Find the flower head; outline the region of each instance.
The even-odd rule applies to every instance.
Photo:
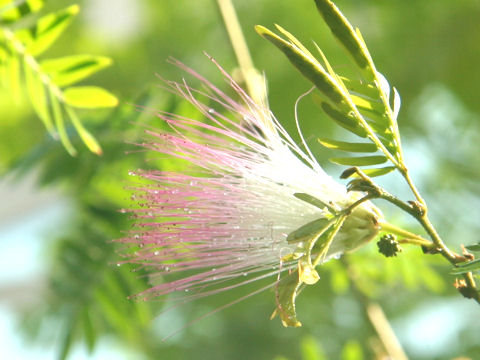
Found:
[[[273,286],[277,283],[281,272],[287,271],[298,279],[297,283],[314,283],[318,277],[314,269],[316,265],[346,251],[351,250],[373,238],[378,232],[377,220],[381,215],[371,203],[365,201],[354,208],[348,208],[362,196],[358,193],[351,192],[328,176],[311,155],[302,151],[277,121],[267,106],[255,103],[223,69],[219,67],[239,100],[235,101],[207,80],[181,63],[173,61],[181,68],[201,81],[205,91],[195,90],[186,83],[166,82],[169,89],[194,105],[204,117],[202,121],[160,111],[157,115],[171,127],[169,131],[146,130],[153,140],[142,144],[146,148],[182,160],[184,167],[181,173],[153,170],[138,170],[135,174],[150,181],[148,185],[140,185],[135,188],[135,197],[143,205],[134,211],[136,220],[134,231],[120,241],[134,246],[136,251],[125,256],[125,262],[138,264],[156,276],[165,276],[166,280],[153,286],[140,295],[150,298],[181,291],[184,299],[192,299],[227,290],[271,276]],[[287,316],[280,296],[277,306],[285,325],[291,325]]]

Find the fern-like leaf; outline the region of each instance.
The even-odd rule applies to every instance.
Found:
[[[383,168],[364,169],[377,176],[387,173],[396,168],[403,169],[403,158],[397,124],[397,119],[400,107],[400,97],[396,89],[392,89],[384,76],[377,71],[364,41],[358,29],[354,29],[336,6],[329,0],[315,0],[317,8],[334,35],[352,57],[361,75],[361,79],[351,79],[337,74],[319,47],[315,44],[320,57],[316,59],[310,51],[291,34],[277,25],[278,29],[285,39],[262,26],[255,27],[258,33],[271,42],[285,54],[290,61],[306,78],[312,82],[321,93],[320,106],[329,117],[346,130],[360,137],[369,139],[369,143],[348,142],[335,140],[321,139],[320,143],[331,149],[355,153],[373,153],[369,156],[341,157],[331,158],[333,162],[345,165],[364,166],[378,165],[389,161],[391,165]]]
[[[54,59],[36,59],[51,46],[65,30],[79,12],[79,6],[73,5],[59,11],[40,16],[36,16],[44,5],[44,0],[27,0],[23,1],[3,0],[0,3],[0,80],[3,87],[8,88],[14,99],[18,99],[22,94],[22,87],[30,100],[34,110],[52,136],[59,139],[70,154],[75,156],[76,150],[69,139],[67,121],[71,123],[89,150],[97,154],[102,154],[101,146],[82,124],[73,108],[99,108],[116,106],[118,102],[115,96],[104,89],[93,86],[71,86],[87,78],[97,72],[111,65],[111,60],[105,57],[88,55],[75,55]]]

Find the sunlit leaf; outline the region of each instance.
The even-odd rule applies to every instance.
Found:
[[[258,25],[255,28],[260,35],[270,41],[282,51],[296,68],[308,79],[327,97],[336,104],[341,104],[344,99],[344,95],[336,84],[335,79],[333,79],[316,59],[312,57],[310,53],[305,53],[293,43],[288,42],[266,28]]]
[[[41,67],[44,72],[48,73],[53,83],[61,87],[72,84],[84,79],[108,66],[112,63],[111,59],[103,56],[81,55],[73,55],[60,58],[41,61]]]
[[[44,4],[44,0],[30,0],[18,1],[8,0],[0,1],[0,22],[8,24],[17,21],[21,18],[30,14],[38,11],[42,8]]]
[[[27,45],[27,50],[30,54],[35,55],[41,54],[50,47],[63,32],[73,19],[75,15],[77,15],[79,11],[79,5],[72,5],[67,8],[54,13],[49,14],[39,19],[36,25],[33,37]]]
[[[47,96],[45,90],[45,86],[41,80],[39,74],[34,72],[29,64],[25,60],[24,65],[24,70],[26,87],[28,95],[35,111],[47,129],[48,132],[53,136],[55,136],[55,130],[52,119],[49,112],[48,105]]]
[[[365,138],[367,137],[367,133],[358,123],[353,116],[346,116],[343,112],[339,111],[332,106],[326,102],[321,102],[321,106],[327,115],[339,125],[358,136]]]
[[[72,87],[65,89],[63,95],[65,103],[71,106],[81,108],[102,108],[115,107],[118,103],[117,98],[112,94],[106,90],[102,88],[94,86],[80,86],[78,87]]]
[[[371,57],[361,37],[357,33],[352,26],[335,5],[330,0],[315,0],[317,8],[332,32],[337,39],[341,42],[360,68],[365,69],[373,70]]]
[[[377,146],[372,143],[354,143],[338,141],[330,139],[325,138],[321,138],[317,140],[324,146],[331,149],[341,150],[345,151],[354,152],[373,152],[377,151]]]
[[[49,91],[51,107],[52,107],[53,116],[60,140],[70,155],[75,156],[77,152],[71,143],[68,137],[65,126],[64,118],[61,106],[51,88],[50,87]]]
[[[331,162],[342,165],[355,166],[365,166],[376,165],[384,163],[388,160],[385,156],[378,155],[380,156],[351,157],[329,158]]]
[[[397,168],[394,166],[389,166],[385,167],[379,168],[374,168],[362,169],[362,172],[366,174],[367,176],[372,177],[376,177],[384,175],[389,173],[395,170]],[[357,173],[352,176],[357,177],[358,177]]]
[[[358,96],[365,96],[363,97],[374,99],[378,97],[378,91],[373,84],[368,82],[355,79],[345,78],[347,77],[341,77],[342,81],[349,91],[350,92]]]
[[[379,100],[373,99],[368,99],[364,97],[358,96],[351,94],[350,97],[354,103],[357,107],[357,108],[362,109],[381,116],[384,112],[385,110],[383,105]]]
[[[21,94],[20,83],[21,85],[20,74],[21,64],[19,58],[16,56],[10,56],[7,61],[5,66],[6,76],[6,85],[9,90],[11,96],[15,102],[19,101]]]
[[[71,108],[67,106],[66,111],[75,128],[82,140],[89,149],[92,152],[98,155],[102,155],[102,150],[99,144],[92,134],[86,130],[80,121],[75,113]]]

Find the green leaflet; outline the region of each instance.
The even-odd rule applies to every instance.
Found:
[[[71,108],[67,106],[66,111],[73,125],[81,138],[90,151],[98,155],[102,155],[102,150],[100,145],[94,137],[84,127],[78,118],[76,114]]]
[[[451,274],[458,275],[459,275],[473,271],[475,271],[480,270],[480,259],[477,259],[472,261],[461,263],[459,264],[451,270]]]
[[[296,68],[307,78],[327,97],[336,104],[341,104],[344,99],[344,95],[336,83],[335,79],[332,78],[323,67],[309,52],[307,53],[303,51],[304,47],[299,48],[296,44],[298,41],[294,43],[286,41],[266,28],[258,25],[255,28],[260,35],[270,41],[282,51]]]
[[[366,130],[361,127],[358,122],[353,116],[347,115],[343,112],[339,111],[332,106],[326,102],[322,102],[321,105],[322,108],[327,115],[339,125],[360,137],[366,138],[367,134]]]
[[[362,96],[366,98],[374,99],[378,97],[378,90],[372,82],[368,82],[354,79],[351,79],[341,76],[341,79],[348,91],[357,95]]]
[[[394,166],[387,166],[385,167],[378,168],[374,168],[362,169],[362,170],[367,176],[372,177],[376,177],[384,175],[389,173],[395,170],[397,168]],[[355,173],[354,177],[358,177],[357,173],[356,175]]]
[[[300,327],[302,324],[298,320],[296,316],[295,303],[296,297],[301,290],[302,284],[299,279],[298,271],[294,271],[281,279],[278,283],[276,291],[277,295],[277,307],[270,318],[272,319],[278,314],[284,327]]]
[[[347,217],[344,213],[330,219],[319,219],[311,222],[301,227],[288,236],[296,237],[291,234],[295,234],[302,238],[306,242],[298,244],[299,249],[298,253],[304,254],[298,260],[298,269],[280,280],[277,286],[277,308],[273,313],[271,318],[279,315],[284,326],[289,327],[299,327],[301,324],[296,317],[295,304],[296,297],[303,288],[304,284],[309,285],[316,283],[320,278],[315,268],[318,263],[321,262],[326,255],[333,240]],[[316,258],[312,262],[312,251]]]
[[[362,79],[349,79],[339,75],[335,72],[320,48],[315,44],[320,56],[317,60],[292,34],[277,26],[286,40],[263,27],[257,25],[256,29],[259,34],[270,41],[284,53],[290,61],[307,79],[311,81],[328,101],[321,101],[322,110],[340,126],[360,137],[367,138],[373,144],[351,143],[333,140],[324,141],[325,146],[340,150],[354,152],[381,152],[384,156],[354,158],[352,159],[342,158],[332,159],[336,163],[344,165],[364,166],[380,164],[389,160],[396,168],[401,168],[403,163],[403,156],[401,152],[400,139],[396,120],[399,112],[401,103],[399,94],[394,87],[392,92],[391,87],[383,75],[376,71],[373,61],[359,30],[354,28],[330,0],[315,0],[317,8],[334,35],[353,58],[356,64],[361,69]],[[379,176],[390,171],[390,167],[374,172],[375,176]]]
[[[51,87],[49,90],[49,99],[52,107],[52,111],[55,124],[60,140],[69,154],[74,157],[77,153],[77,152],[70,141],[66,130],[62,108],[55,95]]]
[[[94,86],[80,86],[78,87],[72,87],[65,89],[63,95],[65,103],[73,107],[84,108],[97,108],[114,107],[118,105],[118,101],[116,97],[106,90],[102,88]]]
[[[374,152],[378,149],[376,145],[372,143],[354,143],[339,141],[334,140],[325,138],[319,138],[318,141],[324,146],[328,148],[333,149],[352,152]]]
[[[330,158],[329,160],[334,163],[342,165],[353,166],[365,166],[376,165],[384,163],[388,160],[385,156],[379,155],[377,156],[352,157],[346,157]]]
[[[477,244],[473,245],[465,246],[468,250],[473,251],[480,251],[480,244]]]
[[[308,194],[304,193],[294,193],[294,196],[299,199],[304,201],[318,208],[323,210],[326,208],[333,214],[337,211],[330,205]]]
[[[346,49],[353,58],[359,67],[365,70],[364,73],[370,75],[368,80],[373,80],[375,69],[373,62],[366,46],[358,30],[356,31],[335,5],[329,0],[315,0],[317,8],[334,35]]]
[[[332,224],[331,220],[326,218],[321,218],[312,221],[304,225],[292,232],[287,236],[287,242],[292,243],[296,243],[308,240],[314,237],[318,237],[329,228]]]
[[[112,60],[108,57],[87,55],[75,55],[59,58],[45,60],[41,62],[41,70],[48,73],[51,78],[52,82],[61,87],[73,84],[78,82],[107,67],[112,64]]]
[[[38,11],[42,8],[44,4],[44,0],[27,0],[19,3],[19,2],[11,0],[0,0],[0,22],[8,24],[16,21],[30,14]]]
[[[39,55],[48,49],[63,32],[73,19],[74,16],[78,14],[79,10],[79,5],[72,5],[67,8],[51,14],[49,14],[39,19],[36,24],[32,38],[26,44],[27,51],[32,55]]]
[[[28,95],[32,103],[34,109],[37,114],[47,129],[47,130],[53,137],[55,133],[55,128],[52,121],[49,111],[47,97],[45,90],[45,86],[39,77],[34,72],[27,62],[28,61],[24,61],[24,70],[26,87]]]
[[[35,21],[30,18],[26,21],[16,22],[26,16],[32,15],[43,6],[44,0],[26,0],[20,1],[0,0],[0,83],[8,89],[13,99],[19,99],[23,94],[21,90],[23,81],[28,96],[36,113],[52,136],[59,139],[70,154],[75,156],[76,152],[69,138],[67,126],[65,119],[69,119],[82,140],[91,151],[97,154],[102,154],[101,146],[82,124],[72,107],[87,108],[114,107],[118,104],[117,98],[104,89],[92,86],[86,87],[70,87],[64,92],[61,88],[78,82],[112,64],[108,57],[88,55],[65,56],[60,58],[43,60],[40,65],[35,56],[44,52],[61,34],[71,22],[80,9],[76,4],[59,11],[48,14]],[[4,24],[14,24],[11,29]]]

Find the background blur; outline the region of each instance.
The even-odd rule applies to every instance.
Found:
[[[197,322],[164,343],[160,340],[200,316],[242,295],[244,291],[189,304],[162,314],[163,303],[132,302],[125,298],[145,288],[147,282],[125,267],[114,266],[118,258],[112,239],[121,237],[132,221],[117,210],[129,206],[128,171],[150,166],[156,155],[137,151],[133,143],[142,140],[142,130],[138,123],[160,124],[151,114],[136,112],[131,103],[180,112],[184,104],[158,88],[161,82],[156,73],[167,79],[181,79],[181,72],[164,61],[172,55],[225,88],[219,73],[202,52],[206,51],[231,73],[237,65],[214,0],[87,0],[81,1],[49,0],[46,9],[56,10],[77,2],[81,7],[80,16],[45,56],[51,57],[80,53],[103,55],[113,58],[115,64],[85,82],[106,87],[120,98],[122,104],[113,111],[88,112],[81,118],[104,148],[104,156],[95,156],[72,134],[79,156],[70,158],[60,143],[51,139],[25,99],[12,99],[7,92],[0,90],[0,356],[7,359],[93,358],[98,359],[371,359],[378,343],[340,262],[330,262],[320,273],[322,280],[302,293],[296,306],[303,328],[284,329],[278,320],[267,320],[274,307],[274,293],[266,292]],[[480,226],[480,70],[480,0],[439,1],[435,0],[343,0],[336,3],[354,25],[360,27],[378,68],[400,92],[403,105],[399,119],[406,155],[414,178],[431,209],[432,220],[450,247],[479,242]],[[405,349],[412,359],[450,359],[460,356],[479,358],[480,308],[455,292],[449,266],[437,257],[425,256],[417,249],[406,249],[395,259],[384,259],[373,243],[348,258],[362,292],[382,305]],[[254,24],[269,26],[277,22],[307,44],[315,39],[339,72],[352,64],[315,11],[313,1],[239,0],[234,2],[256,66],[268,79],[271,109],[293,134],[293,104],[310,86],[272,45],[254,33]],[[310,98],[300,103],[300,118],[305,135],[322,164],[334,175],[343,170],[326,162],[332,154],[316,145],[316,137],[342,132],[323,116]],[[415,225],[396,211],[385,208],[390,220],[416,231]],[[403,197],[409,195],[387,175],[382,183]]]

